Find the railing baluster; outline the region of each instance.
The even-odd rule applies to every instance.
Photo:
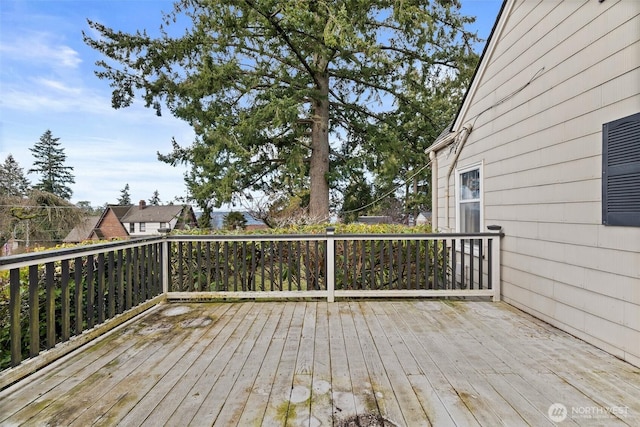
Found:
[[[224,275],[223,279],[224,281],[223,290],[226,291],[229,289],[229,242],[224,242],[223,245],[223,256],[222,260],[223,264],[223,269]]]
[[[196,245],[197,257],[197,291],[201,291],[205,290],[202,283],[202,244],[199,240]]]
[[[10,284],[9,310],[10,316],[10,327],[11,365],[16,366],[20,364],[22,360],[21,335],[21,324],[20,320],[21,298],[20,275],[20,268],[15,268],[10,270],[9,276]]]
[[[46,289],[45,312],[46,319],[45,323],[46,331],[46,343],[48,350],[54,347],[56,343],[55,322],[55,281],[54,283],[55,266],[54,262],[49,262],[45,264],[45,283]]]
[[[70,276],[69,265],[69,259],[59,261],[61,262],[61,305],[60,303],[61,311],[61,340],[66,341],[70,338],[70,306],[69,283]]]
[[[97,310],[98,318],[97,323],[100,324],[104,322],[105,318],[105,291],[104,287],[105,271],[105,266],[104,253],[100,253],[98,256],[98,273],[97,280],[98,278],[97,291],[97,297],[96,301],[97,305]]]
[[[40,353],[40,317],[39,310],[40,306],[39,293],[39,265],[31,265],[29,268],[29,317],[30,339],[30,356],[33,357]]]
[[[74,265],[74,277],[75,287],[74,291],[75,297],[75,306],[74,310],[75,314],[75,334],[78,335],[82,333],[83,329],[83,297],[84,293],[83,278],[83,261],[81,257],[76,257]]]
[[[130,247],[125,250],[125,260],[124,258],[125,266],[125,309],[130,309],[133,305],[133,289],[132,276],[133,268],[132,255],[132,251]]]
[[[107,279],[108,277],[107,313],[108,318],[114,317],[115,313],[115,294],[114,271],[114,252],[109,252],[107,256]]]
[[[86,278],[87,288],[87,297],[86,301],[87,319],[87,328],[91,329],[94,325],[95,320],[94,316],[95,316],[94,308],[95,304],[94,272],[94,259],[93,255],[87,255],[87,274]]]
[[[483,288],[484,279],[483,274],[483,268],[484,260],[483,251],[485,239],[481,239],[479,242],[479,251],[478,266],[479,272],[478,276],[479,282],[478,281],[479,289],[482,290]]]
[[[124,279],[123,250],[118,250],[117,253],[116,271],[115,274],[117,286],[117,308],[116,313],[120,314],[125,310],[124,305]]]

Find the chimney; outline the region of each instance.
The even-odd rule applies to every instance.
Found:
[[[139,203],[139,209],[143,210],[146,206],[146,204],[145,200],[140,200]]]

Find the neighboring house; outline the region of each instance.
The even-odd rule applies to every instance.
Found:
[[[156,235],[176,229],[197,228],[197,221],[193,209],[187,205],[167,205],[163,206],[147,205],[143,200],[137,205],[108,205],[89,236],[90,239],[99,240],[124,239],[132,237],[138,237]]]
[[[101,216],[88,216],[83,220],[81,224],[73,228],[63,240],[63,242],[68,243],[79,243],[84,241],[89,240]]]
[[[131,237],[138,237],[143,236],[156,235],[176,229],[197,228],[197,220],[194,211],[190,206],[184,205],[167,205],[163,206],[147,205],[142,199],[137,206],[132,206],[120,220],[125,229]]]
[[[429,149],[433,171],[433,228],[442,232],[485,232],[488,225],[502,225],[502,298],[509,303],[640,367],[640,0],[554,1],[506,0],[464,100],[449,133],[441,136]]]
[[[108,205],[96,225],[89,238],[93,240],[110,240],[119,238],[121,239],[128,238],[129,235],[121,222],[121,220],[132,207],[131,205]]]
[[[416,225],[423,225],[430,224],[431,222],[432,213],[430,212],[420,212],[418,216],[416,218]]]

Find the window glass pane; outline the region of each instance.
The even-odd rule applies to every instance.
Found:
[[[460,232],[465,233],[471,233],[480,232],[480,202],[469,202],[465,203],[460,203]]]
[[[479,199],[480,195],[480,181],[480,173],[479,169],[469,171],[460,174],[460,200],[466,200]]]

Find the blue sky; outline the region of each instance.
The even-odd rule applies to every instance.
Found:
[[[11,153],[26,173],[32,165],[33,157],[30,150],[48,128],[59,139],[67,157],[66,165],[74,168],[75,184],[70,185],[73,191],[72,202],[89,201],[95,206],[116,202],[124,185],[129,184],[132,201],[147,200],[158,190],[161,200],[167,202],[187,194],[183,181],[184,167],[172,167],[157,160],[156,152],[166,153],[170,152],[172,136],[183,146],[193,140],[193,133],[187,124],[170,116],[157,117],[153,110],[145,108],[139,101],[129,108],[118,110],[111,109],[111,91],[107,81],[101,81],[94,75],[95,61],[101,57],[82,42],[82,30],[88,32],[87,17],[113,28],[129,32],[144,28],[154,34],[161,23],[161,12],[171,10],[172,0],[3,0],[0,5],[0,162]],[[488,37],[503,0],[462,0],[464,14],[478,17],[473,28],[483,40]],[[30,174],[26,176],[32,183],[38,181],[38,175]]]

